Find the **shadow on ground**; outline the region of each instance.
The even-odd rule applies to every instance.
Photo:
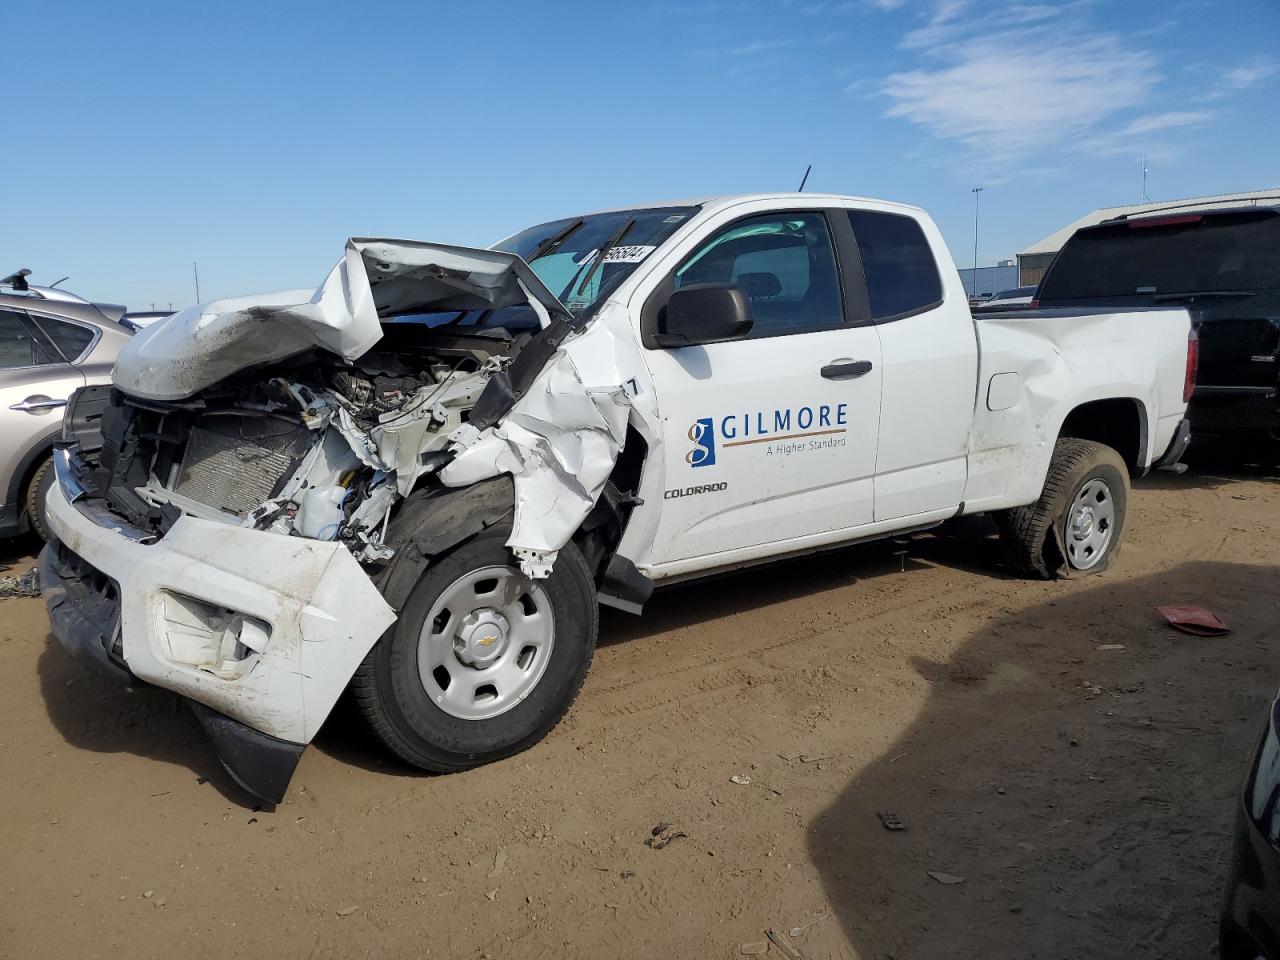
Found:
[[[658,589],[639,617],[608,608],[601,609],[599,646],[640,641],[663,632],[764,608],[828,590],[917,568],[924,550],[907,537],[839,548],[819,554],[782,561]]]
[[[1173,489],[1191,487],[1213,488],[1250,480],[1255,481],[1280,480],[1280,463],[1274,462],[1274,447],[1268,456],[1257,456],[1268,451],[1261,440],[1256,444],[1228,444],[1202,439],[1194,442],[1182,460],[1187,468],[1185,472],[1155,471],[1142,481],[1146,485],[1162,489]]]
[[[43,545],[38,538],[30,534],[23,534],[12,538],[0,538],[0,575],[15,575],[33,567],[39,552]]]
[[[1212,944],[1238,780],[1267,704],[1280,680],[1274,642],[1280,567],[1195,562],[1137,580],[1109,582],[1105,574],[1085,589],[1010,617],[995,618],[944,663],[917,661],[913,665],[933,688],[917,720],[810,825],[809,850],[844,933],[863,958],[1207,957]],[[1158,621],[1153,606],[1175,600],[1204,602],[1227,616],[1236,630],[1227,638],[1205,639],[1176,634]],[[907,825],[905,832],[886,831],[877,814],[894,813]]]
[[[202,778],[229,800],[248,808],[258,802],[235,783],[222,767],[213,746],[184,700],[175,694],[149,686],[129,688],[80,664],[50,635],[36,665],[42,694],[49,718],[67,743],[82,750],[106,754],[129,753],[190,769],[194,778]]]

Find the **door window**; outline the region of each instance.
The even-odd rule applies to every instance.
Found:
[[[911,217],[866,210],[849,210],[848,214],[861,258],[872,319],[882,321],[897,319],[937,306],[942,300],[941,281],[932,250],[917,221]]]
[[[59,362],[60,360],[52,357],[42,344],[34,338],[30,330],[17,313],[9,311],[0,311],[0,369],[12,369]]]
[[[705,283],[733,284],[741,288],[751,302],[754,324],[749,337],[766,337],[794,334],[837,327],[844,323],[843,301],[830,233],[824,216],[815,212],[768,214],[740,220],[713,235],[675,270],[674,289]]]

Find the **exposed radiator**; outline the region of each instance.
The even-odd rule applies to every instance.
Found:
[[[229,415],[207,418],[191,430],[175,492],[199,502],[243,517],[270,497],[281,479],[309,449],[314,435],[304,427],[268,417]]]

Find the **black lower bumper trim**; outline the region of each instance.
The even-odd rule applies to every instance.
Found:
[[[272,805],[282,801],[306,745],[282,740],[253,729],[204,705],[191,701],[192,709],[213,742],[223,766],[237,783],[250,794]]]
[[[46,604],[52,633],[72,655],[121,682],[138,683],[118,653],[120,606],[118,587],[114,582],[89,566],[55,539],[48,543],[39,554],[38,569],[39,584]]]

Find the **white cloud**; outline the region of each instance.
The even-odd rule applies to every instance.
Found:
[[[907,0],[782,0],[784,7],[805,16],[813,17],[827,15],[838,15],[863,11],[868,4],[882,10],[891,11],[901,6]]]
[[[1095,130],[1106,121],[1143,103],[1159,79],[1155,58],[1145,51],[1126,48],[1118,39],[1104,35],[1062,35],[1027,29],[973,39],[930,52],[948,63],[935,69],[918,69],[893,74],[882,84],[881,93],[893,102],[887,113],[922,125],[939,137],[959,141],[992,166],[1007,165]]]
[[[1213,119],[1213,114],[1206,111],[1174,111],[1138,117],[1127,124],[1116,133],[1121,136],[1138,135],[1177,128],[1201,125]]]
[[[909,49],[921,49],[935,47],[951,41],[966,28],[959,18],[967,11],[971,4],[970,0],[937,0],[934,10],[925,26],[910,30],[902,39],[902,46]]]
[[[1186,131],[1212,122],[1217,116],[1210,111],[1170,111],[1139,116],[1120,126],[1104,126],[1074,142],[1072,146],[1076,151],[1099,157],[1124,158],[1137,162],[1140,157],[1162,165],[1173,163],[1182,155],[1186,145],[1186,136],[1170,137],[1164,135],[1175,130]]]
[[[983,0],[929,0],[898,44],[910,65],[874,85],[872,95],[888,102],[887,115],[907,120],[930,133],[937,141],[961,146],[961,151],[935,150],[940,163],[962,166],[965,175],[991,179],[1031,173],[1084,156],[1172,157],[1185,148],[1190,130],[1214,122],[1219,111],[1193,108],[1262,84],[1280,72],[1280,63],[1268,56],[1251,59],[1206,80],[1203,69],[1196,77],[1202,94],[1166,85],[1159,59],[1141,32],[1109,33],[1094,25],[1095,0]],[[868,96],[865,84],[847,85],[850,95]]]
[[[1209,102],[1223,99],[1246,91],[1259,86],[1280,72],[1280,63],[1267,57],[1255,57],[1221,73],[1216,80],[1208,85],[1208,89],[1196,99],[1202,102]]]
[[[780,39],[778,40],[765,40],[752,42],[732,48],[727,52],[732,56],[748,56],[778,49],[789,46],[795,43],[795,39]]]
[[[951,44],[989,37],[1017,37],[1022,30],[1032,30],[1038,26],[1047,27],[1051,21],[1057,21],[1059,30],[1069,30],[1094,0],[1061,0],[1051,3],[1010,0],[977,4],[972,0],[933,0],[932,9],[923,25],[908,31],[903,37],[900,45],[906,50],[920,50],[933,55]]]
[[[1025,24],[1038,22],[1056,17],[1061,11],[1062,7],[1046,4],[1016,4],[1007,8],[1003,16],[1004,22],[1011,24]]]
[[[1222,86],[1230,91],[1242,91],[1257,86],[1280,71],[1280,64],[1262,58],[1258,58],[1228,71],[1222,77]]]

